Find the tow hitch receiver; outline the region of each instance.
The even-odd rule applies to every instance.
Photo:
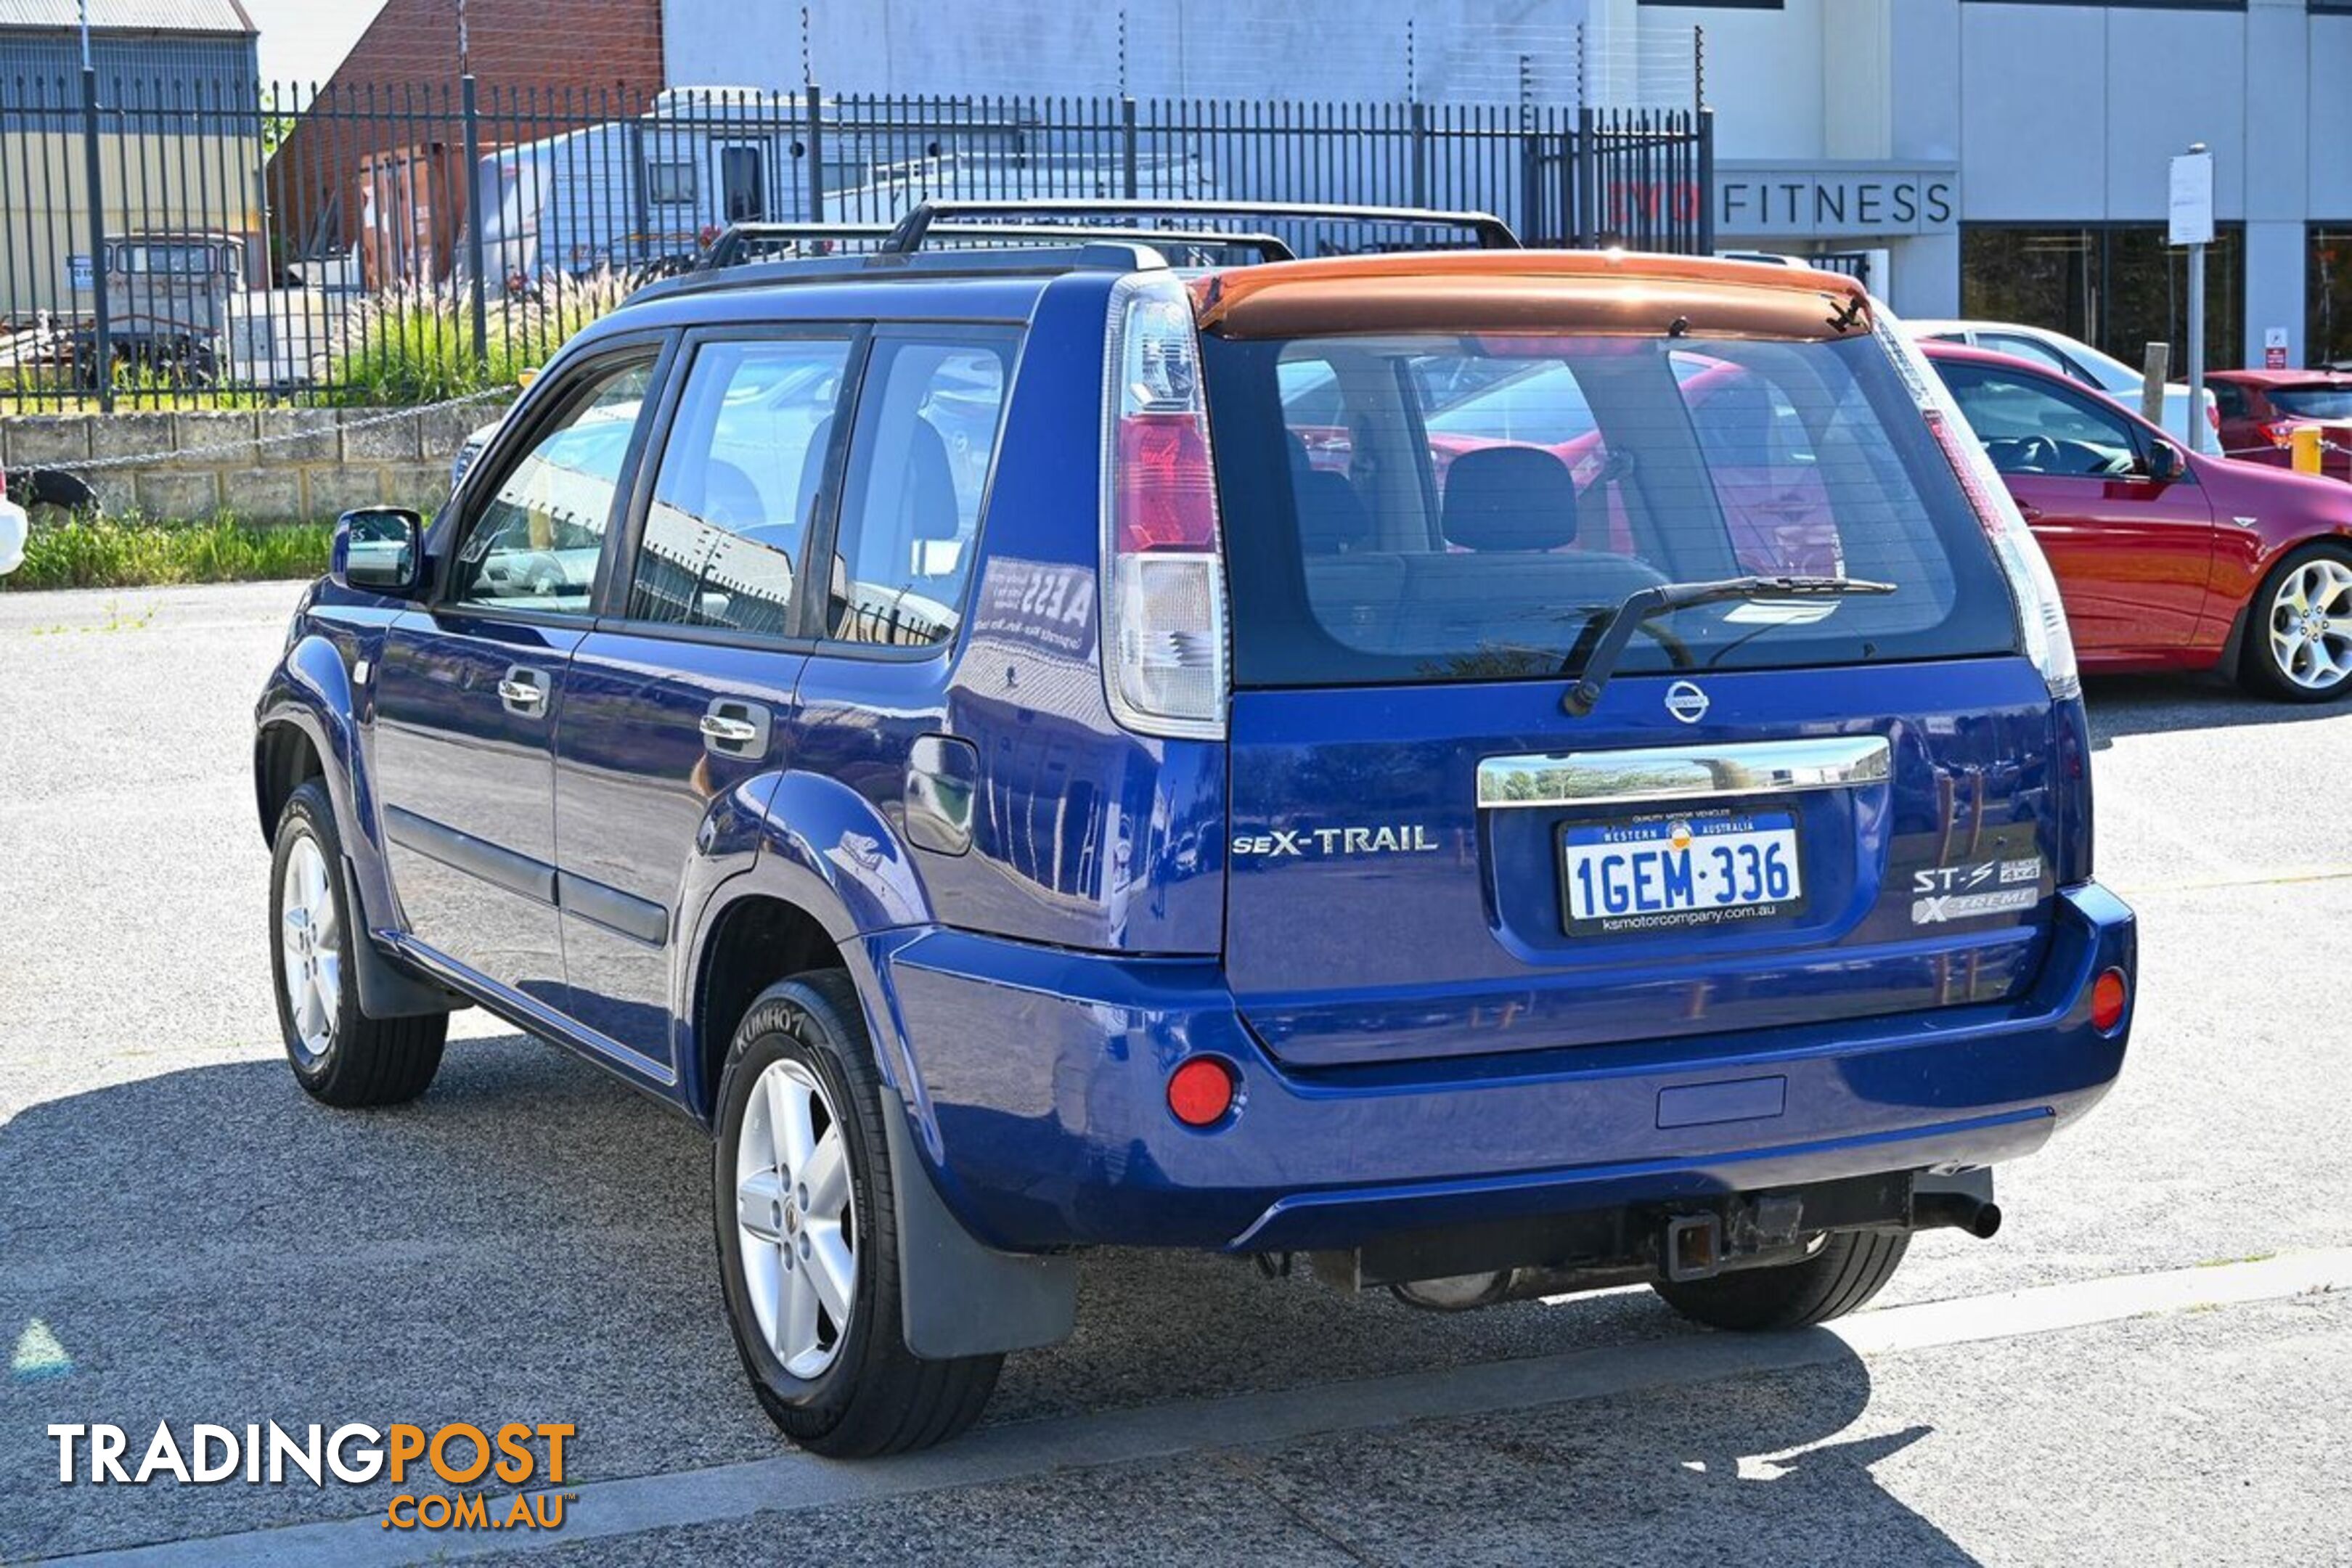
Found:
[[[1664,1272],[1670,1281],[1682,1282],[1713,1278],[1722,1267],[1722,1228],[1716,1214],[1674,1215],[1666,1224],[1662,1247]]]

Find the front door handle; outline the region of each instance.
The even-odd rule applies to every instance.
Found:
[[[740,746],[758,738],[758,726],[747,720],[707,712],[698,722],[701,733],[710,740]]]
[[[2018,510],[2021,518],[2029,523],[2038,521],[2044,515],[2042,509],[2031,503],[2021,500],[2017,502]]]
[[[740,700],[722,698],[711,700],[698,723],[706,751],[714,754],[739,760],[757,760],[766,755],[772,728],[772,715],[767,707]]]
[[[503,706],[509,711],[530,717],[538,717],[543,713],[548,689],[548,678],[545,672],[526,667],[517,666],[509,668],[499,683],[498,689]]]

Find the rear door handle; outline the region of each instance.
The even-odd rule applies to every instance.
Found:
[[[2021,517],[2029,523],[2038,521],[2044,515],[2042,509],[2029,502],[2020,501],[2017,504]]]
[[[517,665],[509,668],[499,683],[498,689],[503,705],[509,711],[536,718],[543,713],[549,684],[548,677],[544,671]]]
[[[720,698],[711,701],[698,721],[706,750],[717,755],[738,759],[756,759],[766,755],[772,727],[772,714],[765,706],[739,700]]]

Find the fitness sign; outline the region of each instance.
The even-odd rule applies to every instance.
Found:
[[[576,1430],[572,1423],[508,1423],[490,1428],[458,1422],[429,1429],[414,1424],[324,1426],[315,1423],[290,1432],[274,1422],[233,1426],[199,1422],[180,1429],[162,1421],[142,1446],[121,1426],[54,1422],[45,1431],[57,1447],[58,1484],[147,1486],[165,1478],[183,1486],[361,1486],[383,1481],[406,1489],[386,1504],[383,1529],[558,1531],[576,1494],[558,1491],[565,1478],[565,1445]],[[463,1489],[493,1482],[517,1489],[509,1496]]]

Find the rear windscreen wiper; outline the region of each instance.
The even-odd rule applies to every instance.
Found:
[[[1841,576],[1778,575],[1656,584],[1633,592],[1607,615],[1576,684],[1563,699],[1563,708],[1570,715],[1581,717],[1593,710],[1627,642],[1643,625],[1660,615],[1710,603],[1893,594],[1895,584]]]

